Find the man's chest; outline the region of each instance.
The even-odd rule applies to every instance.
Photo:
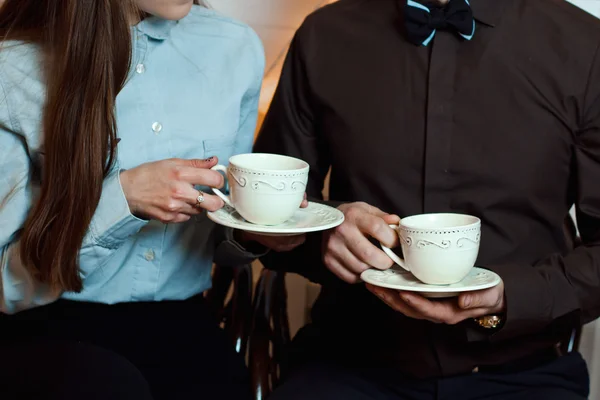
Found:
[[[483,34],[479,41],[465,42],[448,33],[440,33],[430,48],[401,45],[399,40],[394,46],[356,44],[355,54],[364,53],[362,59],[327,77],[321,74],[315,86],[322,104],[321,129],[330,148],[345,151],[333,151],[333,167],[347,175],[368,179],[374,172],[356,160],[374,159],[378,171],[411,188],[429,191],[444,191],[474,186],[489,186],[506,193],[544,195],[564,195],[571,172],[572,154],[584,89],[582,75],[584,68],[568,70],[569,60],[560,60],[561,54],[551,55],[536,46],[511,48],[502,39]],[[339,96],[342,83],[352,78],[352,84],[346,84],[345,97]]]

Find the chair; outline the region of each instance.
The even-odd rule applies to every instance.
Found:
[[[249,366],[252,385],[256,400],[263,400],[267,398],[278,384],[281,376],[285,374],[286,362],[286,347],[291,341],[287,308],[287,292],[285,284],[285,273],[264,269],[261,273],[255,292],[253,308],[253,321],[251,333],[249,339]]]
[[[579,348],[583,326],[579,326],[571,332],[570,337],[558,344],[557,348],[560,354],[566,354],[575,351]],[[582,243],[577,227],[572,217],[570,215],[565,218],[564,225],[564,231],[568,241],[569,248],[574,248],[581,245]]]
[[[266,400],[279,383],[280,377],[285,374],[286,364],[285,346],[291,341],[287,311],[287,290],[285,284],[285,273],[264,269],[261,274],[255,293],[253,308],[253,321],[252,328],[249,338],[249,367],[256,400]],[[571,333],[569,337],[557,344],[557,350],[561,354],[566,354],[578,350],[582,331],[582,327],[577,327]],[[563,226],[569,247],[573,248],[581,244],[575,223],[568,215]]]
[[[205,293],[205,297],[214,316],[222,325],[224,329],[228,334],[237,352],[245,356],[247,349],[248,337],[252,320],[252,288],[253,282],[251,265],[245,265],[234,267],[227,267],[216,265],[213,270],[213,287]]]

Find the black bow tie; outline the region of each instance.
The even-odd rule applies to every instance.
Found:
[[[475,23],[470,5],[468,0],[450,0],[448,4],[442,7],[429,3],[423,5],[412,0],[408,0],[405,9],[406,25],[408,38],[413,44],[426,46],[430,43],[438,29],[452,29],[456,31],[466,40],[471,40],[475,30]]]

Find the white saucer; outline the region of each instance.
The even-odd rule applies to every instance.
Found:
[[[423,283],[411,274],[400,267],[394,267],[388,270],[384,271],[373,269],[365,270],[361,275],[361,279],[366,282],[373,285],[403,291],[417,292],[425,297],[432,298],[444,298],[457,296],[462,292],[474,291],[486,289],[496,286],[501,282],[501,278],[494,272],[484,269],[476,267],[472,269],[468,276],[461,281],[457,283],[449,285],[431,285]]]
[[[248,222],[239,215],[235,209],[227,206],[215,212],[211,212],[207,213],[209,219],[218,224],[240,230],[272,236],[289,236],[312,232],[328,230],[339,226],[344,220],[344,214],[340,211],[329,206],[317,203],[309,202],[308,207],[297,211],[291,219],[282,224],[274,226],[259,225]]]

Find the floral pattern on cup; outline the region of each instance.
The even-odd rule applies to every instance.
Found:
[[[445,239],[436,240],[430,239],[416,239],[411,236],[406,236],[403,230],[400,234],[401,240],[406,247],[413,247],[413,243],[416,249],[425,249],[429,246],[435,246],[440,249],[449,250],[453,248],[462,249],[468,249],[478,247],[480,243],[481,233],[477,230],[473,230],[474,235],[468,236],[462,236],[456,239],[449,240]],[[463,232],[461,233],[465,234],[468,232]]]
[[[228,174],[241,188],[249,187],[256,191],[275,191],[284,194],[289,192],[292,193],[296,193],[300,191],[303,193],[306,189],[306,182],[300,179],[304,178],[305,174],[300,174],[296,173],[290,174],[276,174],[278,175],[258,173],[230,166]],[[247,176],[256,177],[256,179],[248,179],[242,175],[243,173]],[[267,177],[275,177],[278,179],[267,179]]]

